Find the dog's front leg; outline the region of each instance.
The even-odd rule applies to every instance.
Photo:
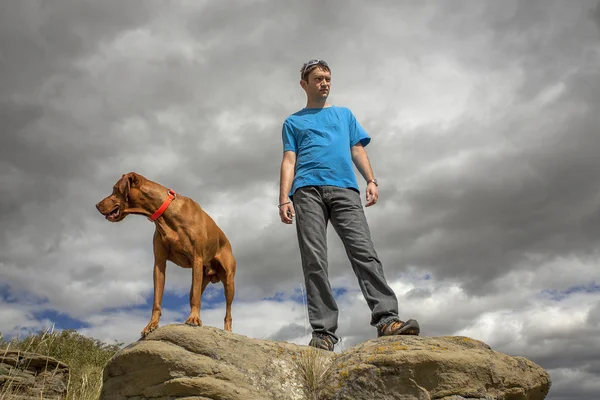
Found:
[[[140,334],[144,337],[149,333],[158,327],[159,322],[161,315],[161,306],[165,283],[166,259],[166,253],[160,241],[157,241],[155,236],[154,247],[154,253],[155,259],[153,275],[154,287],[153,305],[151,318],[150,321]]]
[[[190,314],[185,323],[189,325],[202,326],[202,322],[200,318],[201,299],[203,282],[203,260],[198,256],[194,261],[192,268],[192,283],[190,291]]]

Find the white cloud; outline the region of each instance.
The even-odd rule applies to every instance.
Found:
[[[277,211],[281,124],[286,116],[304,106],[305,97],[298,84],[300,63],[314,57],[326,58],[333,70],[332,104],[349,106],[373,139],[367,150],[381,186],[378,206],[365,210],[385,273],[399,297],[401,318],[418,318],[425,335],[466,334],[489,343],[494,349],[532,357],[550,370],[553,378],[552,400],[590,398],[599,369],[592,359],[599,340],[597,274],[600,213],[597,181],[598,115],[593,109],[598,93],[598,21],[593,21],[592,2],[571,6],[535,1],[504,4],[382,3],[311,2],[280,7],[272,1],[184,2],[166,7],[163,2],[147,1],[141,4],[65,2],[48,12],[39,2],[8,6],[0,18],[0,53],[5,54],[0,86],[0,119],[4,122],[0,154],[0,277],[13,299],[0,298],[2,334],[21,334],[53,323],[36,317],[46,310],[79,318],[90,326],[81,332],[106,340],[133,341],[146,324],[151,310],[131,308],[145,303],[152,293],[152,224],[135,215],[118,224],[109,224],[94,208],[124,172],[135,171],[198,201],[230,238],[238,264],[233,331],[253,337],[280,338],[298,343],[308,342],[304,307],[286,298],[303,284],[295,227],[279,223]],[[330,274],[335,287],[348,289],[340,298],[340,350],[376,335],[340,240],[329,230]],[[166,292],[185,298],[189,289],[190,271],[168,264]],[[185,321],[189,305],[165,310],[162,324]],[[224,314],[222,305],[202,312],[205,324],[221,327]],[[261,300],[283,292],[282,302]],[[219,284],[207,292],[215,298],[222,288]]]

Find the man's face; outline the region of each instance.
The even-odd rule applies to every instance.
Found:
[[[308,81],[302,81],[302,85],[305,90],[310,98],[315,99],[325,99],[329,96],[331,81],[331,73],[319,67],[315,67],[307,76]]]

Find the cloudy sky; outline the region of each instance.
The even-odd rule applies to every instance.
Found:
[[[282,121],[305,105],[305,96],[298,83],[302,62],[323,57],[333,69],[331,104],[350,107],[373,139],[367,149],[380,186],[380,202],[365,210],[386,275],[399,297],[402,318],[418,318],[425,336],[464,335],[482,340],[501,352],[525,356],[549,370],[553,381],[549,400],[590,399],[600,391],[600,156],[600,7],[596,1],[341,1],[130,1],[2,1],[0,12],[0,331],[6,338],[48,328],[75,330],[110,343],[135,341],[149,319],[152,299],[152,223],[135,215],[118,224],[107,223],[94,207],[124,173],[135,171],[198,201],[231,239],[238,265],[232,330],[247,336],[306,344],[310,333],[303,303],[303,283],[295,229],[279,221],[277,210]],[[367,308],[337,235],[330,228],[330,273],[340,306],[339,351],[376,335]],[[168,264],[162,324],[184,322],[189,310],[190,271]],[[224,314],[222,285],[210,285],[204,297],[202,319],[206,325],[221,327]]]

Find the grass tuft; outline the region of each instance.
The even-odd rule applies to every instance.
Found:
[[[314,348],[309,348],[301,351],[300,355],[293,360],[299,381],[306,398],[310,400],[322,400],[322,392],[331,377],[332,371],[332,359],[326,355],[325,351]]]

